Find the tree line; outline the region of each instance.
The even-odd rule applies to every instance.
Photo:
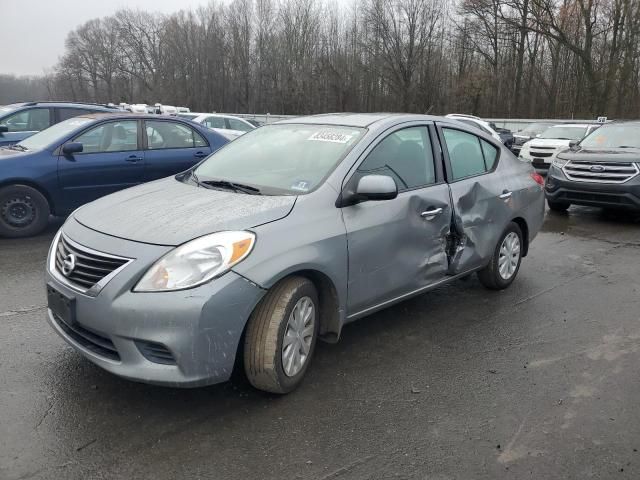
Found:
[[[590,118],[601,114],[616,118],[634,118],[640,110],[640,0],[356,0],[351,5],[330,3],[325,0],[235,0],[167,15],[124,9],[111,16],[89,21],[68,34],[65,52],[54,69],[42,79],[49,98],[102,102],[157,103],[189,106],[194,111],[218,111],[244,113],[301,114],[335,111],[398,111],[428,113],[472,113],[488,117],[563,118]]]

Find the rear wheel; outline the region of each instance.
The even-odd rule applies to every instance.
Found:
[[[0,189],[0,236],[16,238],[31,236],[39,233],[45,229],[48,223],[50,212],[50,208],[47,199],[37,190],[29,186],[23,185],[10,185]]]
[[[478,276],[481,283],[487,288],[495,290],[499,290],[507,288],[514,280],[519,270],[522,258],[523,244],[522,232],[519,226],[515,222],[511,222],[506,229],[500,239],[488,266],[478,272]]]
[[[570,204],[565,202],[557,202],[546,199],[549,206],[550,210],[557,212],[566,212],[567,210],[570,206]]]
[[[275,285],[256,308],[250,317],[245,338],[244,353],[244,362],[245,372],[250,383],[256,388],[270,392],[283,394],[294,390],[301,382],[306,372],[315,348],[319,324],[317,292],[312,282],[302,277],[290,277]]]

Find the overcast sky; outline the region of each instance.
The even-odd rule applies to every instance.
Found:
[[[89,19],[109,15],[122,8],[138,8],[143,10],[169,13],[208,4],[210,0],[0,0],[0,45],[2,49],[2,60],[0,64],[0,73],[24,75],[29,74],[42,74],[45,69],[53,67],[64,50],[64,42],[68,32]]]

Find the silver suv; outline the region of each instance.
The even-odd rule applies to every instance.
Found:
[[[84,356],[110,372],[138,381],[175,386],[207,385],[229,379],[237,359],[256,388],[284,394],[298,386],[308,368],[318,338],[336,343],[344,325],[390,305],[475,272],[486,287],[502,290],[512,283],[544,218],[543,179],[493,138],[454,120],[428,116],[379,114],[335,114],[297,118],[266,126],[244,135],[184,173],[113,194],[82,207],[69,218],[53,240],[47,267],[48,319],[55,331]]]

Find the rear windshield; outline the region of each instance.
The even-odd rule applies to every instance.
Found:
[[[586,127],[556,126],[549,128],[542,133],[539,138],[551,139],[574,140],[581,140],[585,136],[587,129]]]
[[[640,148],[640,125],[605,125],[594,131],[579,144],[586,148]]]
[[[366,131],[361,128],[306,124],[280,124],[261,127],[243,135],[212,155],[196,169],[196,175],[201,181],[214,180],[221,180],[249,185],[258,188],[265,194],[304,194],[316,188],[362,137]]]

